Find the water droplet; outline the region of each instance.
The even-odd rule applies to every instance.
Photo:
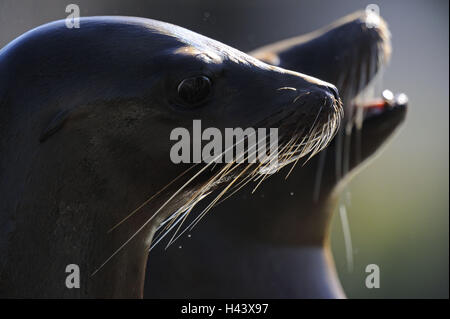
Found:
[[[210,18],[211,16],[212,15],[208,12],[204,12],[203,17],[203,21],[207,22]]]

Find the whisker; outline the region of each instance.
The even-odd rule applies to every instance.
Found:
[[[158,195],[161,193],[176,181],[187,173],[192,169],[198,165],[199,164],[195,164],[183,172],[174,179],[160,190],[145,201],[139,206],[114,226],[108,230],[108,234],[114,230],[118,227],[135,214],[144,207],[153,199]]]

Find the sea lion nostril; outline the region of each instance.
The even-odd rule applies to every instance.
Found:
[[[338,89],[334,86],[329,86],[328,88],[327,86],[328,91],[330,91],[336,100],[339,100],[339,93]]]

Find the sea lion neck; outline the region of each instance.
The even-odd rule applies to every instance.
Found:
[[[100,271],[95,276],[91,276],[95,269],[141,226],[156,208],[151,205],[138,216],[109,234],[108,230],[155,192],[159,186],[137,187],[132,184],[125,185],[118,182],[124,178],[119,170],[108,169],[114,163],[106,161],[98,161],[78,152],[66,152],[60,149],[55,152],[45,150],[46,145],[42,145],[42,153],[35,153],[25,172],[17,171],[8,171],[2,176],[1,189],[4,196],[1,202],[1,225],[7,229],[1,233],[7,237],[2,238],[2,262],[1,269],[2,295],[22,297],[30,296],[53,297],[139,297],[141,293],[148,247],[153,230],[151,225],[142,231],[137,238]],[[79,289],[68,289],[65,284],[65,269],[68,264],[77,264],[80,269],[81,281]],[[73,141],[72,147],[79,149],[84,147]],[[57,151],[72,155],[67,157],[60,157]],[[23,162],[22,154],[17,154],[17,162]],[[32,263],[24,263],[25,258]]]

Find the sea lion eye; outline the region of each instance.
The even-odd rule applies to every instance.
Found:
[[[209,95],[211,91],[212,83],[209,77],[203,76],[197,76],[184,79],[179,84],[177,88],[178,95],[181,100],[186,103],[190,105],[196,105],[204,101]]]

